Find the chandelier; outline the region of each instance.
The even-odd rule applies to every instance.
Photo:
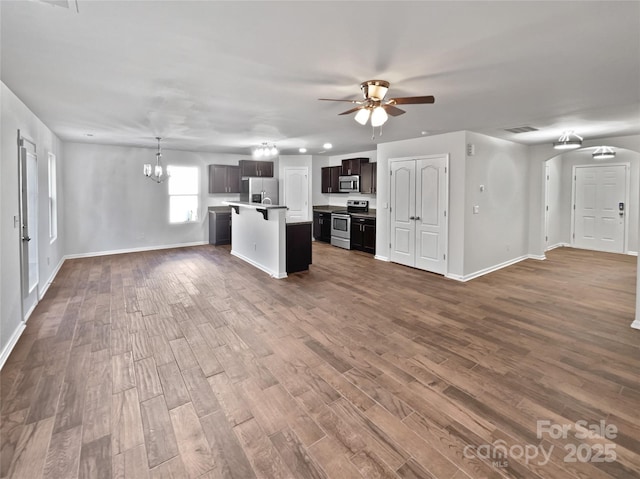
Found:
[[[144,164],[144,169],[143,171],[144,175],[157,183],[162,183],[169,178],[169,174],[163,172],[163,168],[160,162],[162,157],[161,150],[160,142],[162,138],[160,137],[155,137],[158,142],[158,151],[156,154],[156,163],[154,168],[152,170],[152,163]]]
[[[278,155],[278,150],[274,143],[263,142],[260,146],[253,149],[252,156],[256,159],[270,158],[274,157]]]

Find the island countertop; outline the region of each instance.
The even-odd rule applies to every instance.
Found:
[[[251,208],[256,209],[287,209],[287,206],[283,205],[277,205],[258,203],[253,202],[233,201],[223,201],[223,205],[234,206],[238,206]]]

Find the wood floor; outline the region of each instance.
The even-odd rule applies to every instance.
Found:
[[[464,284],[323,244],[314,244],[312,270],[277,281],[230,255],[228,247],[207,246],[66,261],[1,373],[1,440],[0,477],[23,478],[308,478],[500,478],[625,479],[640,477],[640,332],[629,328],[634,318],[636,258],[561,248],[550,252],[546,261],[528,260]],[[579,433],[602,422],[618,429],[584,438]],[[566,438],[551,433],[564,424],[570,427]],[[538,433],[537,422],[547,420],[551,428]],[[541,451],[551,451],[545,464]]]

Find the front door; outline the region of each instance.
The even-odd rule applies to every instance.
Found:
[[[21,273],[23,300],[23,312],[25,321],[36,306],[38,299],[38,279],[37,210],[37,158],[35,154],[29,151],[24,147],[20,147],[19,175],[20,187],[21,259]]]
[[[583,166],[575,167],[574,182],[574,223],[573,246],[580,248],[602,251],[620,253],[624,252],[626,204],[627,166],[623,165],[612,165],[610,166]]]
[[[309,221],[308,212],[308,169],[305,167],[293,167],[291,168],[285,168],[284,189],[284,205],[288,208],[286,212],[286,220],[289,222]]]

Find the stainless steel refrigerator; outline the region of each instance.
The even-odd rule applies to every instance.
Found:
[[[251,177],[241,179],[241,191],[240,200],[243,201],[257,203],[263,203],[277,205],[278,203],[278,180],[274,178],[270,178]]]

